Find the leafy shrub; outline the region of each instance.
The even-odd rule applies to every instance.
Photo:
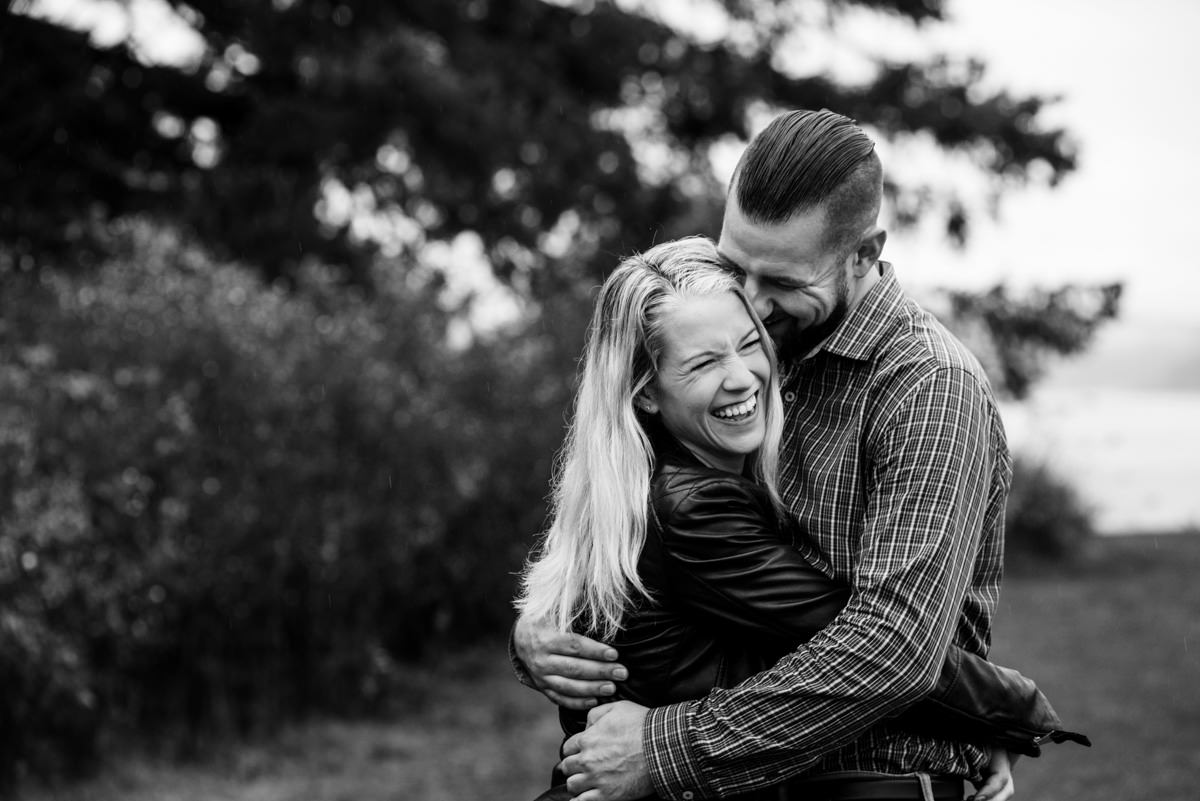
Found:
[[[1086,507],[1073,487],[1044,464],[1019,457],[1015,461],[1013,483],[1006,511],[1006,548],[1013,562],[1042,561],[1068,561],[1079,556],[1095,534],[1091,513]]]
[[[9,610],[0,613],[0,682],[4,688],[0,712],[0,788],[11,786],[20,775],[31,774],[47,777],[82,774],[93,765],[96,758],[100,716],[87,667],[74,647],[62,637],[47,629],[41,621]]]
[[[211,260],[168,233],[135,227],[127,233],[123,252],[90,276],[46,271],[33,283],[12,282],[0,303],[0,595],[17,613],[6,622],[41,649],[29,665],[56,663],[54,709],[89,696],[103,726],[183,734],[255,730],[316,710],[367,713],[386,704],[398,661],[419,658],[431,642],[469,640],[507,627],[514,574],[545,512],[542,502],[570,380],[556,338],[547,335],[495,338],[461,350],[446,345],[451,315],[438,305],[438,284],[412,265],[381,265],[371,294],[340,285],[316,267],[288,291],[262,284],[250,271]],[[5,681],[0,696],[9,705],[29,700]]]

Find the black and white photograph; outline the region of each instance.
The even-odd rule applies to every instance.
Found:
[[[0,3],[0,798],[15,801],[1179,801],[1193,796],[1200,754],[1200,276],[1193,245],[1200,181],[1200,4],[1176,0],[6,0]]]

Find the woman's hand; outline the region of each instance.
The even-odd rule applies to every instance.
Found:
[[[514,644],[517,656],[525,667],[535,687],[556,704],[571,709],[590,709],[616,692],[614,682],[624,680],[628,675],[626,669],[616,662],[617,652],[609,646],[578,634],[560,632],[544,621],[533,621],[520,617],[514,629]]]
[[[987,768],[983,771],[982,782],[976,784],[977,791],[972,798],[976,801],[1008,801],[1013,798],[1015,793],[1012,768],[1019,756],[1018,754],[1011,754],[1002,748],[993,747]]]

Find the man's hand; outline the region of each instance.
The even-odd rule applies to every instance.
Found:
[[[571,709],[586,709],[596,706],[604,697],[613,695],[617,691],[613,682],[628,678],[627,670],[615,661],[618,657],[616,650],[604,644],[580,635],[558,631],[550,623],[530,621],[523,616],[518,619],[514,631],[514,643],[517,655],[527,670],[535,686],[556,704]]]
[[[599,706],[589,711],[587,730],[568,739],[563,746],[564,758],[559,767],[567,777],[567,787],[575,797],[571,801],[629,801],[653,794],[653,787],[643,751],[642,726],[648,708],[626,701]]]

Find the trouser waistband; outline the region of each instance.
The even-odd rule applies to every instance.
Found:
[[[962,801],[964,786],[962,778],[917,773],[897,775],[854,771],[830,773],[788,782],[781,793],[781,801]]]

